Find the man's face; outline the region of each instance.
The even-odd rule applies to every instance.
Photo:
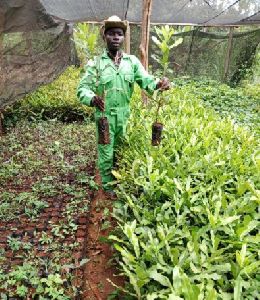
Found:
[[[105,40],[107,44],[107,48],[112,51],[116,51],[120,49],[124,41],[124,33],[123,29],[119,28],[109,28],[105,33]]]

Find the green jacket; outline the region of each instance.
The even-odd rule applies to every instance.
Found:
[[[143,89],[152,94],[156,87],[156,81],[153,76],[148,74],[136,56],[123,53],[123,55],[118,69],[108,55],[105,50],[102,55],[95,58],[87,63],[85,70],[86,71],[81,80],[78,87],[77,95],[81,103],[90,106],[91,99],[96,95],[103,96],[105,91],[105,114],[108,115],[112,112],[120,114],[123,111],[129,113],[129,104],[134,88],[134,81]],[[101,113],[97,108],[96,113],[96,117],[101,116]]]

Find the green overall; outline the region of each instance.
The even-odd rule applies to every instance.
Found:
[[[81,103],[90,106],[91,99],[96,95],[103,96],[105,91],[105,115],[108,119],[110,128],[110,144],[104,145],[98,144],[98,166],[101,176],[103,187],[105,189],[109,189],[109,184],[113,179],[112,170],[114,162],[114,152],[120,141],[125,134],[127,122],[130,112],[129,104],[134,88],[134,82],[137,82],[141,88],[152,94],[156,87],[156,81],[153,76],[148,74],[138,59],[132,55],[123,54],[119,67],[117,67],[108,55],[106,51],[102,55],[88,62],[85,68],[85,72],[78,86],[77,95]],[[96,122],[102,116],[102,112],[96,108],[95,117]]]

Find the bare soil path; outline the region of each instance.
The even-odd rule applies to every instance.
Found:
[[[84,278],[84,287],[83,300],[107,300],[109,296],[116,288],[108,281],[110,280],[118,286],[124,286],[124,278],[118,275],[118,271],[113,261],[113,251],[112,246],[102,240],[102,238],[107,238],[115,223],[108,212],[112,212],[113,199],[109,198],[100,188],[96,194],[90,205],[90,210],[88,215],[87,238],[87,245],[86,256],[89,260],[85,267]],[[100,178],[98,174],[96,174],[96,182],[100,183]]]

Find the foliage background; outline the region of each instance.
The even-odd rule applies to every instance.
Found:
[[[54,119],[65,122],[80,121],[86,120],[92,118],[93,110],[92,108],[82,105],[77,98],[76,93],[76,89],[79,82],[80,74],[80,69],[75,67],[69,67],[63,74],[50,84],[39,88],[38,90],[30,94],[14,105],[6,109],[4,121],[7,126],[16,123],[19,119],[38,120]]]

